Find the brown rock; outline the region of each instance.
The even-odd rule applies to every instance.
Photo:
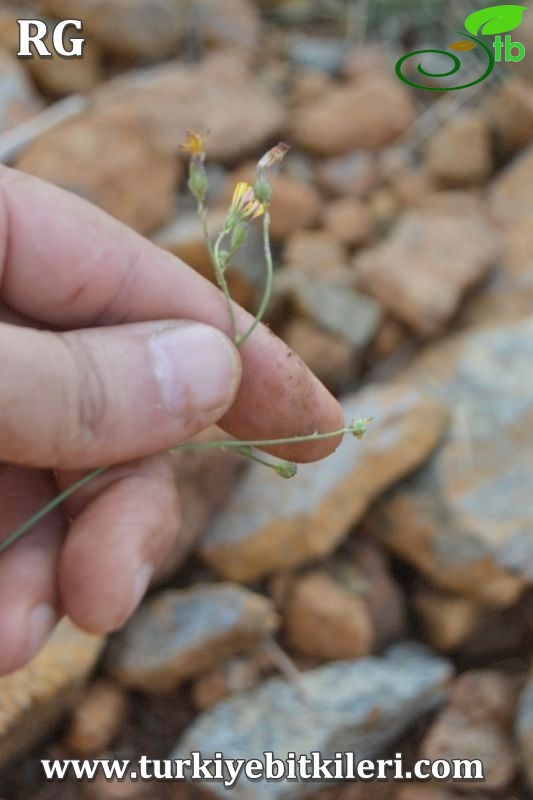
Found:
[[[428,197],[435,191],[435,187],[426,169],[419,167],[412,167],[414,168],[404,170],[394,176],[391,182],[394,196],[400,206],[407,208],[424,208]]]
[[[479,329],[426,352],[414,366],[409,377],[429,395],[449,400],[453,416],[449,434],[424,469],[376,503],[366,523],[391,549],[418,569],[438,588],[464,596],[489,607],[504,608],[513,605],[532,582],[531,494],[533,485],[531,446],[533,395],[530,367],[533,325],[530,319],[517,323]]]
[[[345,247],[331,234],[323,230],[311,231],[297,230],[288,237],[283,253],[284,262],[288,270],[297,272],[307,276],[325,279],[329,282],[350,285],[356,281],[353,271],[348,265],[348,255]]]
[[[377,187],[379,178],[375,157],[371,153],[360,151],[337,157],[328,158],[318,162],[316,169],[316,173],[318,185],[324,192],[336,197],[351,196],[364,197]]]
[[[287,646],[310,656],[326,660],[338,660],[348,658],[358,658],[371,653],[373,648],[373,630],[367,606],[362,598],[346,589],[325,572],[315,571],[301,577],[295,581],[287,606],[285,616],[285,639]]]
[[[480,623],[483,617],[483,608],[478,604],[466,598],[447,594],[428,589],[420,589],[413,595],[413,606],[422,626],[425,637],[431,646],[440,652],[452,652],[458,649],[469,639]]]
[[[437,717],[422,743],[420,757],[430,759],[475,759],[482,762],[484,781],[483,788],[487,791],[501,791],[509,786],[516,772],[516,761],[509,729],[509,713],[515,702],[514,694],[507,680],[499,673],[488,671],[463,673],[456,681],[449,703]],[[459,781],[456,785],[460,786],[462,792],[477,792],[479,788],[474,781]]]
[[[370,364],[387,359],[409,341],[409,332],[404,325],[392,317],[386,316],[383,320],[377,332],[374,340],[369,347],[366,358]]]
[[[483,184],[490,177],[493,167],[490,132],[486,121],[479,113],[465,112],[448,121],[429,139],[425,149],[425,164],[432,179],[439,185],[446,187],[459,187]]]
[[[175,163],[171,155],[155,148],[147,136],[145,127],[137,116],[120,116],[114,113],[91,110],[58,126],[34,140],[15,162],[17,168],[69,190],[91,201],[116,218],[144,234],[165,223],[171,215],[174,205],[174,191],[178,177]]]
[[[490,213],[494,220],[503,227],[508,229],[519,223],[531,222],[533,218],[533,195],[531,191],[531,185],[533,178],[533,144],[521,152],[521,154],[514,158],[506,168],[498,174],[489,187],[488,198]]]
[[[478,283],[495,262],[498,254],[497,240],[486,222],[476,214],[453,215],[447,212],[429,211],[412,211],[404,215],[387,240],[381,244],[358,255],[355,262],[360,287],[372,294],[395,315],[422,336],[434,336],[443,330],[458,308],[465,293]]]
[[[0,132],[5,131],[29,119],[43,109],[43,104],[31,84],[21,63],[6,50],[0,48]]]
[[[531,143],[531,132],[533,128],[533,88],[530,82],[514,74],[500,83],[487,98],[484,105],[489,124],[495,136],[497,147],[502,154],[507,155],[514,153]]]
[[[118,733],[124,721],[128,706],[127,697],[116,685],[109,681],[100,679],[93,684],[74,711],[71,717],[63,739],[63,743],[71,753],[84,758],[102,753],[112,742]]]
[[[374,649],[379,652],[386,646],[401,639],[406,634],[407,620],[405,601],[402,590],[391,574],[389,562],[382,548],[370,538],[358,533],[348,543],[346,551],[333,559],[328,567],[337,580],[347,589],[363,598],[368,608],[374,634]]]
[[[276,241],[281,241],[297,230],[313,227],[319,218],[321,210],[321,202],[319,193],[312,184],[291,177],[282,173],[273,173],[268,176],[272,187],[271,218],[271,238]],[[225,201],[229,202],[233,193],[235,185],[241,181],[254,182],[255,164],[248,164],[230,174],[224,194]]]
[[[375,234],[374,220],[372,215],[365,204],[356,198],[349,197],[336,200],[328,204],[324,211],[324,227],[343,244],[348,247],[354,248],[369,244]]]
[[[197,678],[194,682],[192,688],[192,697],[194,705],[199,711],[203,711],[219,702],[233,693],[251,689],[258,685],[262,676],[261,666],[256,658],[252,655],[248,656],[244,655],[229,660]]]
[[[27,751],[44,737],[79,698],[80,692],[97,661],[105,641],[103,637],[87,635],[76,628],[65,619],[58,627],[40,654],[24,668],[0,679],[0,765],[2,766]]]
[[[74,18],[83,20],[84,32],[99,43],[109,52],[121,56],[137,58],[159,59],[174,53],[186,31],[186,23],[183,12],[183,3],[172,0],[152,0],[149,4],[143,0],[42,0],[41,5],[45,12],[59,19]]]
[[[91,89],[101,80],[103,75],[101,50],[96,42],[89,40],[84,48],[83,58],[39,58],[23,59],[19,63],[26,68],[38,86],[44,92],[57,97],[79,92],[85,92]],[[15,57],[19,49],[19,39],[17,19],[20,15],[17,10],[2,6],[0,10],[0,45]]]
[[[275,137],[284,128],[285,112],[280,102],[260,85],[242,60],[232,55],[222,53],[211,56],[192,66],[174,62],[126,73],[98,89],[95,95],[96,102],[119,113],[126,113],[132,109],[139,113],[148,122],[152,139],[170,153],[177,154],[189,128],[202,133],[209,130],[208,157],[212,160],[226,162],[241,159]]]
[[[393,386],[371,388],[344,399],[344,410],[348,420],[360,415],[373,417],[371,429],[360,443],[346,437],[334,455],[317,464],[300,466],[298,475],[291,480],[282,480],[270,470],[253,465],[230,498],[224,510],[214,521],[200,549],[201,557],[220,574],[235,581],[252,581],[281,569],[308,563],[333,551],[358,521],[374,498],[388,486],[420,464],[435,446],[442,433],[446,418],[440,405],[429,401],[416,391]]]
[[[267,598],[230,584],[198,584],[192,588],[181,590],[166,590],[148,600],[112,642],[107,661],[107,670],[123,686],[140,689],[150,693],[157,693],[172,689],[185,680],[207,670],[234,654],[254,648],[257,643],[275,631],[277,624],[277,616],[271,603]]]
[[[379,150],[388,145],[409,127],[414,118],[414,106],[410,94],[400,83],[382,75],[376,75],[359,80],[354,80],[333,89],[320,99],[298,107],[293,111],[290,127],[291,138],[302,148],[318,155],[331,156],[345,154],[357,149]]]

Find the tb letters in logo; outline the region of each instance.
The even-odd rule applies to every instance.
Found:
[[[72,29],[83,33],[83,24],[81,20],[71,19],[63,20],[52,27],[51,44],[49,40],[49,26],[45,21],[36,19],[18,19],[17,23],[19,28],[19,49],[17,54],[18,58],[51,58],[55,55],[65,58],[82,58],[86,39],[79,37],[67,36],[67,30]]]

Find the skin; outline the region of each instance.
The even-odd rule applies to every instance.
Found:
[[[107,464],[114,467],[46,518],[0,558],[0,675],[19,668],[35,656],[60,618],[66,614],[80,627],[92,633],[106,633],[121,627],[140,602],[155,569],[172,546],[179,529],[179,502],[167,448],[215,423],[239,439],[275,438],[338,430],[344,424],[339,404],[289,349],[262,325],[238,352],[231,343],[227,308],[219,291],[189,267],[86,202],[44,182],[3,167],[0,173],[0,540],[86,470]],[[296,461],[313,461],[329,455],[340,442],[336,439],[272,448],[271,453]],[[243,331],[253,320],[243,309],[236,310]]]

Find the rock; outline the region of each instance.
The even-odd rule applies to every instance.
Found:
[[[368,363],[372,365],[388,359],[404,346],[408,345],[410,333],[403,324],[394,318],[389,316],[385,316],[377,332],[374,340],[371,344],[366,355]]]
[[[422,208],[426,207],[428,197],[435,193],[435,187],[426,169],[422,167],[415,167],[405,170],[393,176],[391,183],[394,198],[402,208]]]
[[[429,588],[417,590],[413,597],[413,606],[422,626],[425,638],[432,647],[440,652],[446,653],[456,651],[465,643],[478,627],[483,617],[483,607],[467,598],[442,593]]]
[[[171,252],[212,282],[216,283],[213,267],[205,241],[201,224],[196,212],[178,212],[172,221],[153,235],[152,240],[159,246]],[[232,259],[226,275],[232,298],[241,305],[251,309],[263,288],[265,277],[265,269],[261,232],[256,223],[249,226],[248,238],[245,244]],[[225,218],[225,212],[210,214],[208,221],[208,227],[213,239],[220,232]]]
[[[112,642],[107,659],[107,670],[121,685],[153,693],[174,689],[179,683],[204,671],[232,655],[253,648],[263,639],[275,631],[277,624],[277,616],[270,601],[266,598],[239,587],[228,584],[199,584],[189,589],[163,591],[148,600]]]
[[[297,318],[288,323],[283,330],[282,337],[287,344],[307,365],[318,378],[329,388],[333,391],[337,391],[343,388],[355,374],[357,370],[357,348],[344,337],[324,330],[317,326],[313,321]]]
[[[343,73],[347,79],[365,78],[370,73],[386,73],[390,66],[389,55],[385,48],[380,45],[369,44],[371,45],[356,46],[345,60]]]
[[[481,761],[484,779],[483,788],[487,791],[500,791],[506,789],[513,780],[516,770],[516,761],[509,729],[509,714],[514,704],[515,698],[507,680],[497,672],[479,670],[465,673],[458,678],[453,688],[448,705],[441,711],[431,726],[422,743],[420,757],[431,760],[444,759],[448,761],[455,759],[469,759]],[[478,792],[478,787],[475,781],[455,781],[463,792]]]
[[[406,606],[402,590],[391,574],[389,562],[382,548],[374,541],[358,532],[347,544],[346,551],[334,556],[328,566],[329,571],[346,589],[364,599],[372,623],[374,643],[374,651],[380,652],[386,646],[405,637],[407,630],[407,621]]]
[[[411,125],[414,119],[415,109],[409,92],[398,82],[387,76],[374,75],[360,80],[354,80],[338,86],[320,98],[294,109],[290,123],[290,138],[299,146],[315,155],[330,156],[341,155],[360,149],[373,151],[382,149],[393,141]]]
[[[333,284],[326,280],[319,280],[301,275],[294,275],[290,291],[293,303],[297,311],[329,332],[342,337],[348,341],[359,351],[365,350],[375,336],[381,321],[381,309],[374,299],[349,287]]]
[[[198,0],[196,7],[191,7],[187,0],[181,0],[181,6],[185,4],[189,17],[188,32],[195,21],[199,28],[199,33],[205,43],[239,50],[250,51],[257,47],[261,29],[261,21],[254,4],[249,0],[225,0],[224,4],[216,0]]]
[[[284,274],[290,270],[306,276],[325,279],[330,283],[336,283],[344,285],[353,285],[355,281],[354,273],[348,265],[348,255],[345,247],[331,234],[323,230],[311,231],[297,230],[288,237],[283,253],[283,259],[287,269]]]
[[[320,217],[321,209],[321,201],[319,193],[313,185],[281,173],[270,173],[269,178],[272,187],[271,216],[271,238],[277,242],[282,241],[291,234],[299,230],[313,227]],[[255,164],[247,164],[230,174],[224,196],[229,205],[235,186],[240,181],[254,182]]]
[[[504,228],[510,228],[520,223],[530,223],[533,218],[533,196],[531,192],[531,183],[533,179],[533,145],[530,145],[511,161],[509,165],[497,175],[489,187],[488,196],[489,209],[493,220]]]
[[[63,123],[38,137],[25,149],[15,163],[16,168],[53,183],[77,194],[94,203],[111,215],[142,233],[146,233],[165,223],[171,215],[174,205],[174,191],[179,175],[171,155],[155,148],[147,136],[145,127],[137,116],[120,116],[114,113],[91,110]]]
[[[0,132],[6,131],[21,123],[26,121],[43,109],[43,104],[31,84],[21,63],[4,49],[0,49]]]
[[[8,762],[24,753],[44,738],[70,708],[78,702],[80,693],[102,650],[105,642],[103,637],[86,635],[65,619],[59,625],[40,654],[26,667],[0,679],[0,766],[5,766]]]
[[[93,88],[103,77],[101,50],[96,42],[90,40],[84,48],[83,58],[32,58],[24,59],[19,62],[30,74],[37,85],[43,92],[58,97],[79,92],[85,92]],[[19,39],[17,19],[20,15],[16,10],[3,6],[0,10],[0,46],[8,52],[15,57],[19,49]]]
[[[210,450],[201,450],[185,452],[176,451],[172,453],[175,470],[176,481],[179,491],[181,514],[180,529],[171,552],[167,556],[157,570],[152,584],[158,584],[172,577],[180,565],[202,536],[217,509],[223,504],[231,490],[243,466],[243,457],[231,452],[218,448]],[[214,426],[194,438],[200,441],[210,441],[228,437],[222,431]]]
[[[118,733],[124,721],[128,707],[127,696],[114,683],[100,678],[91,686],[79,704],[74,710],[63,738],[63,742],[69,752],[79,757],[85,758],[103,753],[112,742]]]
[[[271,140],[284,128],[285,112],[280,102],[260,84],[242,61],[234,55],[220,53],[210,56],[198,64],[191,65],[175,62],[129,72],[100,87],[94,94],[96,104],[125,114],[132,109],[147,121],[152,139],[168,152],[178,154],[188,128],[201,133],[209,131],[207,148],[209,160],[225,162],[241,159]]]
[[[306,70],[312,70],[333,75],[339,74],[343,68],[349,45],[346,39],[306,36],[295,36],[289,46],[288,55],[290,59],[296,66]]]
[[[98,0],[42,0],[41,6],[45,12],[59,19],[75,18],[83,20],[84,33],[101,44],[105,50],[115,55],[130,58],[159,59],[175,53],[187,30],[184,14],[184,3],[173,0]]]
[[[516,602],[525,588],[533,583],[533,539],[531,535],[533,478],[532,466],[533,392],[530,365],[532,357],[533,321],[529,319],[519,323],[480,329],[429,350],[414,366],[409,379],[422,387],[427,395],[449,399],[452,416],[450,429],[440,448],[424,469],[376,503],[366,523],[392,550],[420,571],[436,586],[492,607],[506,608]]]
[[[286,759],[289,753],[309,754],[318,750],[324,758],[333,757],[336,751],[354,751],[358,759],[372,757],[392,743],[414,722],[443,701],[451,673],[449,663],[414,645],[393,648],[384,658],[369,658],[330,664],[301,674],[298,687],[280,678],[271,679],[258,688],[229,698],[198,717],[180,740],[172,757],[182,758],[194,751],[200,751],[207,759],[217,752],[230,753],[232,758],[265,758],[264,752],[272,752],[277,759]],[[288,800],[303,796],[300,781],[256,781],[252,784],[242,776],[241,780],[232,786],[232,797],[258,800]],[[211,797],[226,797],[227,790],[221,782],[210,782],[208,787]],[[324,783],[305,784],[305,793],[319,791]]]
[[[355,262],[359,286],[373,295],[394,315],[411,327],[419,335],[425,337],[434,336],[443,331],[457,310],[465,294],[481,281],[498,256],[498,242],[485,220],[476,214],[458,215],[443,211],[412,211],[405,214],[386,241],[357,255]]]
[[[522,773],[529,790],[533,790],[533,674],[529,680],[520,697],[518,709],[516,728],[520,757]]]
[[[286,610],[284,622],[285,642],[290,649],[294,649],[306,655],[325,660],[336,660],[361,657],[370,654],[373,649],[373,629],[367,606],[361,597],[345,588],[325,572],[319,570],[302,575],[294,582]]]
[[[373,416],[371,428],[360,443],[347,436],[333,456],[316,464],[299,466],[299,474],[291,480],[282,480],[272,471],[254,464],[233,493],[224,509],[214,520],[200,548],[200,555],[217,573],[232,580],[248,582],[280,570],[305,564],[331,553],[360,519],[372,501],[388,486],[421,464],[438,442],[447,420],[441,405],[427,399],[418,391],[394,386],[382,387],[375,386],[347,397],[343,405],[347,420],[356,416]]]
[[[375,233],[374,219],[365,204],[356,198],[347,197],[336,200],[328,204],[324,211],[324,227],[344,245],[351,248],[356,248],[369,244],[374,237]]]
[[[490,132],[486,120],[477,112],[465,112],[447,121],[429,140],[425,149],[425,164],[431,177],[438,185],[446,187],[459,187],[483,184],[489,177],[493,168],[493,161]]]
[[[375,157],[370,153],[363,151],[357,151],[340,156],[328,158],[318,162],[316,169],[317,182],[322,191],[334,197],[343,197],[347,196],[364,197],[377,187],[379,179]]]
[[[496,141],[496,145],[500,153],[507,156],[516,152],[531,143],[531,132],[533,128],[533,88],[529,82],[518,76],[509,77],[487,96],[484,105],[484,109]]]
[[[192,697],[194,705],[199,711],[203,711],[236,692],[240,692],[254,688],[261,681],[261,666],[253,655],[237,656],[217,666],[196,679],[192,688]]]

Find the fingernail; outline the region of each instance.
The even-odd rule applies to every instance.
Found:
[[[134,604],[136,608],[143,598],[149,586],[154,570],[152,565],[144,564],[138,571],[134,579],[133,590]]]
[[[219,331],[209,326],[198,323],[185,323],[180,325],[176,325],[152,336],[150,344],[154,366],[154,373],[159,386],[163,405],[170,414],[181,415],[186,411],[216,410],[219,406],[223,412],[227,407],[229,400],[233,398],[240,375],[238,357],[229,339]]]
[[[53,607],[47,604],[40,604],[30,612],[28,621],[29,629],[28,638],[29,636],[30,657],[36,655],[55,626],[57,622],[57,614]]]

